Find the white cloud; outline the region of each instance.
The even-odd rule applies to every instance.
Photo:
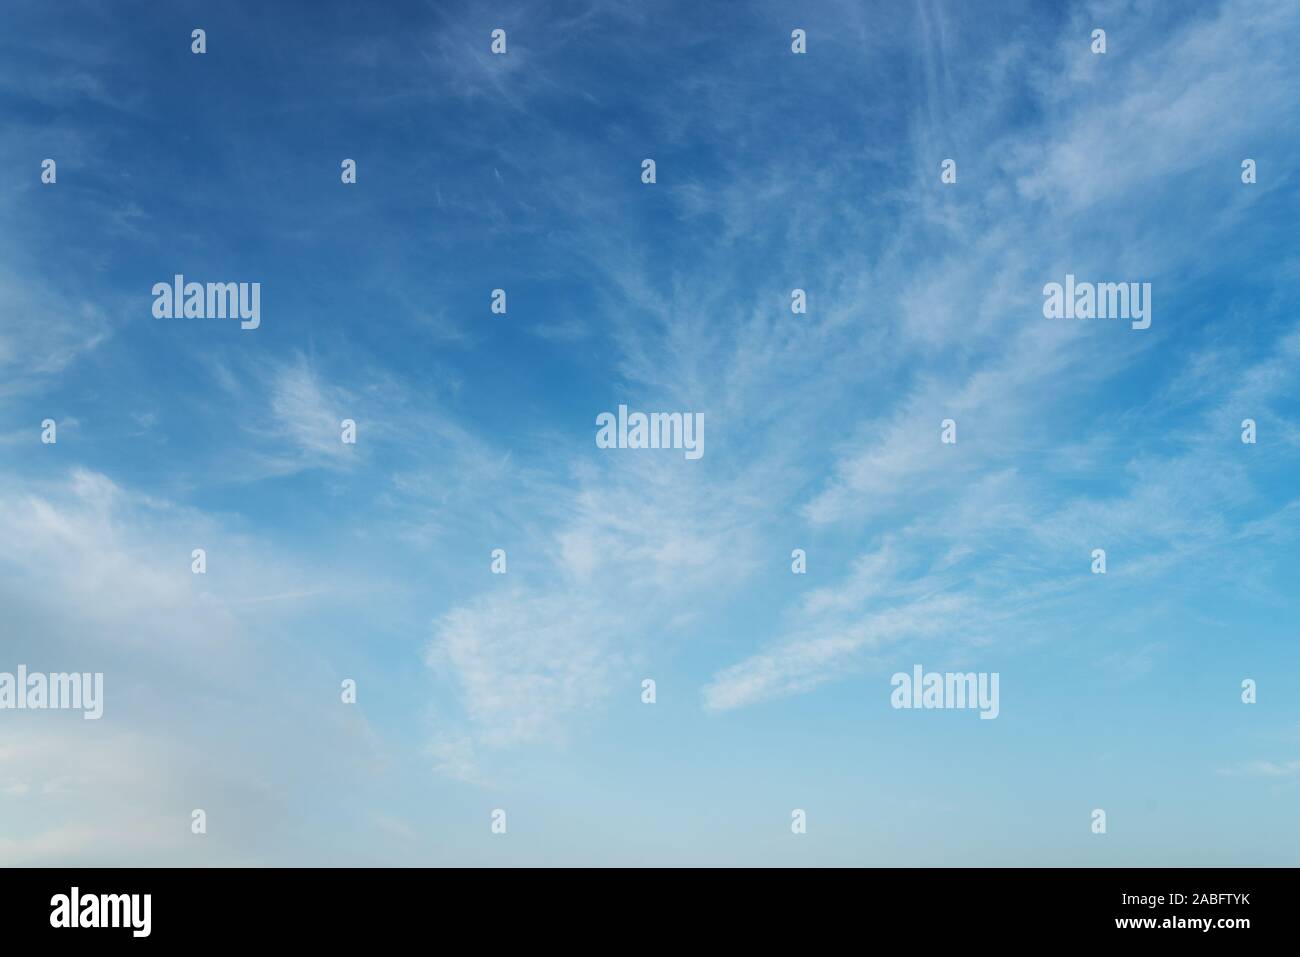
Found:
[[[487,594],[451,611],[436,622],[428,662],[435,670],[450,672],[459,687],[469,719],[478,730],[485,746],[498,748],[532,741],[560,732],[562,719],[588,708],[608,694],[617,669],[618,613],[591,596],[575,592],[533,593],[510,587],[502,576],[500,595]],[[440,760],[461,763],[467,755],[462,747],[444,752]]]
[[[281,554],[271,543],[246,539],[200,512],[133,492],[97,472],[78,468],[61,481],[36,488],[0,473],[0,605],[6,609],[0,636],[1,671],[25,664],[36,670],[103,672],[103,717],[95,722],[59,710],[11,712],[0,725],[0,861],[7,865],[182,864],[249,864],[284,859],[288,831],[300,817],[298,806],[321,786],[344,787],[357,768],[372,772],[380,744],[357,710],[337,705],[338,678],[320,656],[316,638],[287,602],[259,602],[251,613],[244,598],[301,593],[306,582],[325,591],[311,603],[313,612],[366,585],[363,577],[343,576]],[[204,838],[190,834],[189,815],[196,806],[208,810],[215,824]],[[209,549],[208,575],[191,574],[189,549],[197,541]],[[317,652],[304,657],[298,644],[307,640]]]

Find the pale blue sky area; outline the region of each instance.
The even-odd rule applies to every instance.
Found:
[[[0,670],[104,672],[104,714],[0,710],[0,864],[427,864],[1294,865],[1300,852],[1300,480],[1300,256],[1296,246],[1300,10],[1292,3],[341,3],[17,3],[0,15]],[[890,708],[890,675],[916,666],[1000,674],[1000,714]],[[596,415],[619,408],[704,413],[705,455],[596,448]],[[1044,319],[1042,287],[1066,278],[1152,283],[1152,323]],[[199,282],[261,282],[261,324],[153,317],[151,287],[180,273]],[[208,834],[190,834],[191,809],[207,811]],[[490,833],[492,809],[507,810],[508,834]],[[1108,834],[1090,833],[1092,809],[1107,811]],[[807,574],[791,574],[792,549],[807,550]],[[791,313],[792,289],[807,290],[807,314]],[[507,31],[506,55],[489,52],[494,28]],[[1258,682],[1258,704],[1241,703],[1244,678]],[[192,29],[206,29],[207,53],[191,54]],[[793,29],[807,30],[807,54],[790,52]],[[343,418],[357,422],[356,445],[339,441]],[[1106,549],[1107,574],[1090,573],[1094,548]],[[344,158],[357,160],[357,183],[339,181]],[[57,183],[41,184],[43,159],[57,160]]]

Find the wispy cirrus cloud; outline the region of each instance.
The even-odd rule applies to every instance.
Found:
[[[929,340],[939,362],[922,363],[910,384],[862,425],[833,462],[831,475],[802,507],[814,525],[866,525],[887,536],[879,552],[866,554],[831,590],[820,590],[788,621],[784,638],[716,674],[703,690],[706,708],[724,710],[813,688],[856,667],[888,638],[977,640],[988,628],[972,631],[970,622],[1035,621],[1035,603],[1021,591],[1009,602],[1003,589],[986,587],[974,559],[997,564],[1013,553],[1025,566],[1061,570],[1062,546],[1083,557],[1097,544],[1122,545],[1132,574],[1149,579],[1243,542],[1221,507],[1227,502],[1247,503],[1269,515],[1236,441],[1243,409],[1263,416],[1294,391],[1294,326],[1279,321],[1269,328],[1267,354],[1199,379],[1198,390],[1213,406],[1178,424],[1179,449],[1124,451],[1103,438],[1114,422],[1070,411],[1065,402],[1086,397],[1100,410],[1105,387],[1142,361],[1149,342],[1119,341],[1104,330],[1049,330],[1040,319],[1036,282],[1056,274],[1061,256],[1039,224],[1054,222],[1061,197],[1040,184],[1069,182],[1072,208],[1102,209],[1128,201],[1168,172],[1162,163],[1129,161],[1119,177],[1079,144],[1092,139],[1118,150],[1127,140],[1114,130],[1134,126],[1161,101],[1169,149],[1205,135],[1236,98],[1183,80],[1178,64],[1221,60],[1209,85],[1245,82],[1221,30],[1240,32],[1242,42],[1271,52],[1251,67],[1261,82],[1279,72],[1284,43],[1267,33],[1295,31],[1289,17],[1237,18],[1225,9],[1216,24],[1195,23],[1163,39],[1144,34],[1142,63],[1108,75],[1102,84],[1120,98],[1053,78],[1037,91],[1052,107],[1038,126],[1006,133],[984,157],[964,151],[963,167],[998,165],[1005,156],[1036,172],[1015,184],[1021,203],[1000,213],[997,226],[977,237],[978,224],[1012,197],[997,188],[980,191],[981,205],[948,208],[943,217],[921,216],[971,240],[962,257],[980,268],[945,263],[929,278],[923,266],[899,295],[907,321],[897,326],[900,336]],[[1112,224],[1106,239],[1121,246],[1118,256],[1108,256],[1088,237],[1074,244],[1073,268],[1107,268],[1107,258],[1170,276],[1175,289],[1178,260],[1200,260],[1194,243],[1146,247],[1144,216]],[[1111,490],[1062,493],[1050,452],[1039,466],[1039,451],[1057,447],[1067,428],[1085,459],[1066,470],[1082,476],[1105,468]],[[916,585],[941,593],[963,617],[923,607],[913,619],[900,614],[900,602]],[[937,568],[900,574],[895,563],[934,551],[961,556],[961,576]],[[1087,587],[1087,579],[1065,571],[1037,586],[1057,604]],[[959,443],[947,449],[938,443],[939,420],[949,416],[958,422]],[[992,114],[977,109],[954,123],[997,128]],[[1227,198],[1236,184],[1234,164],[1225,168],[1215,191]],[[914,201],[923,211],[941,202],[933,191],[920,191]],[[1194,354],[1185,359],[1191,368],[1207,368]],[[1286,415],[1270,417],[1285,435]],[[1167,323],[1180,305],[1166,300]],[[938,122],[922,111],[920,125]],[[1074,175],[1086,160],[1089,175]],[[954,338],[959,316],[965,333]]]
[[[1220,774],[1233,776],[1238,775],[1244,775],[1271,778],[1288,778],[1300,774],[1300,760],[1293,760],[1280,762],[1266,761],[1261,760],[1247,763],[1234,768],[1219,770]]]

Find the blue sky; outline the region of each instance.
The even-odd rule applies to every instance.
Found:
[[[661,4],[50,4],[7,3],[0,49],[0,670],[103,671],[104,719],[57,711],[0,712],[0,862],[8,864],[1294,865],[1300,848],[1300,666],[1300,482],[1296,64],[1300,14],[1290,3],[968,3]],[[1000,716],[890,708],[890,675],[913,667],[1000,673]],[[1152,325],[1044,319],[1042,287],[1065,278],[1153,283]],[[151,286],[178,273],[197,281],[261,282],[262,325],[152,317]],[[618,407],[705,414],[706,455],[596,448],[595,417]],[[191,809],[207,811],[208,834],[190,834]],[[1092,549],[1107,550],[1107,575],[1090,574]],[[492,809],[507,810],[508,834],[489,832]],[[792,29],[807,30],[808,54],[790,53]],[[1258,704],[1240,702],[1242,679],[1258,681]],[[507,290],[507,315],[489,311],[492,289]],[[341,419],[357,421],[356,445],[339,442]],[[790,573],[793,548],[807,550],[807,575]],[[58,444],[40,443],[43,419],[58,421]],[[807,290],[808,314],[791,314],[793,288]],[[340,183],[342,159],[357,160],[357,184]],[[489,53],[494,28],[507,30],[507,54]],[[494,548],[508,552],[508,574],[490,573]],[[1240,442],[1242,419],[1257,420],[1258,443]],[[1107,811],[1108,833],[1090,833],[1092,809]],[[193,28],[207,30],[207,53],[189,52]],[[195,547],[207,550],[208,574],[190,573]],[[939,443],[944,418],[957,421],[957,444]],[[1089,52],[1092,29],[1106,29],[1107,53]],[[793,808],[807,811],[807,834],[790,833]],[[39,181],[44,158],[57,159],[57,183]],[[1258,183],[1241,183],[1242,159],[1257,161]],[[642,159],[656,159],[657,183],[641,183]]]

